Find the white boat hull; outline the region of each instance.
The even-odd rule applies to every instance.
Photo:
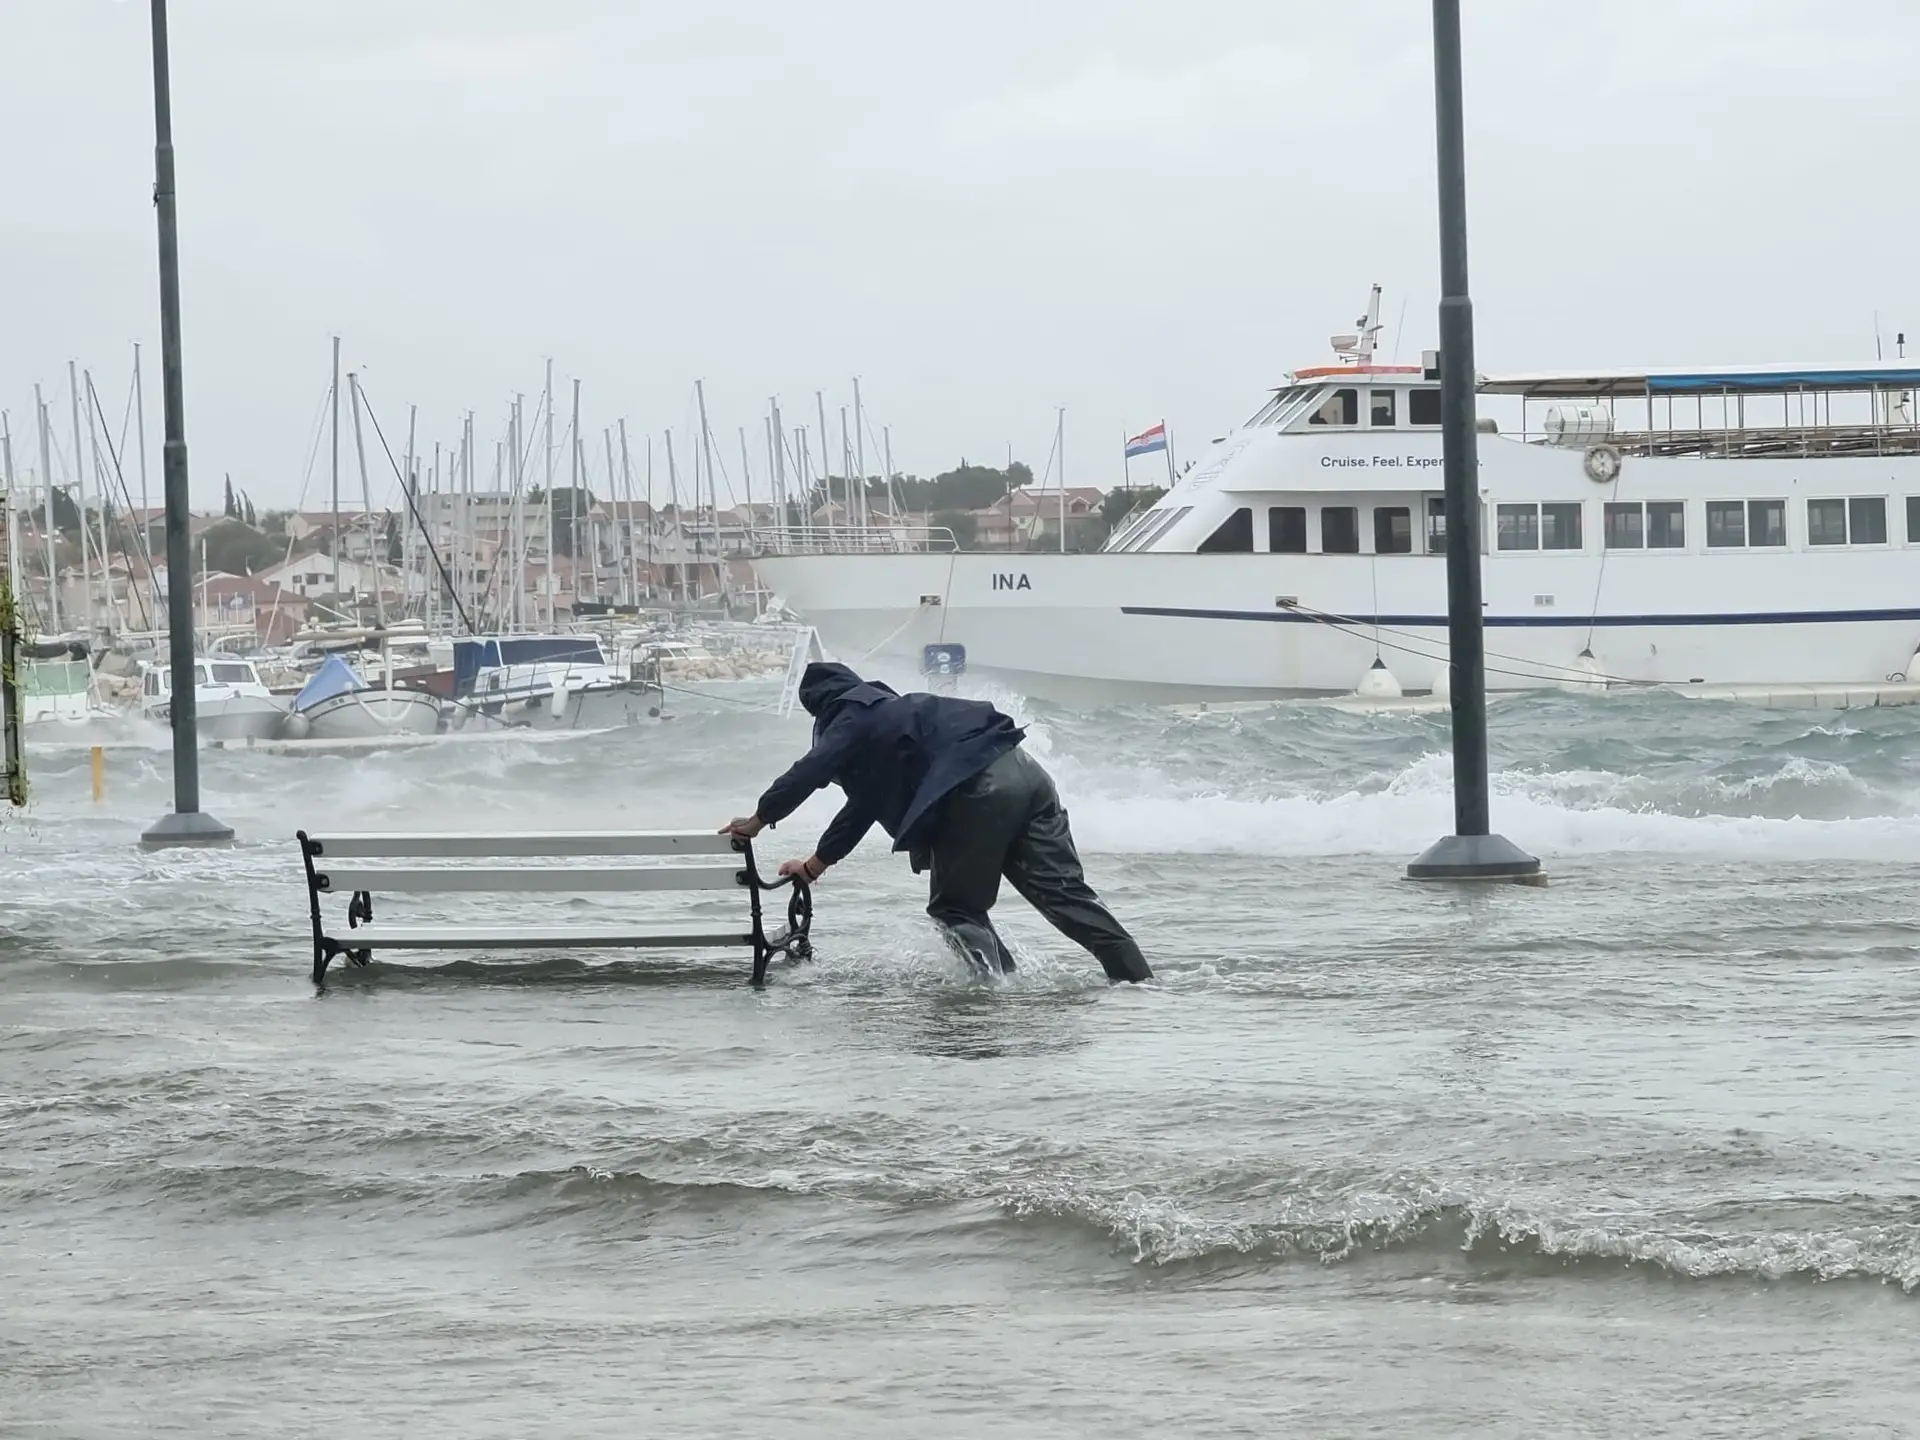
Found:
[[[398,735],[423,735],[435,733],[440,727],[440,702],[438,698],[421,691],[380,689],[350,692],[324,699],[292,719],[305,721],[303,738],[322,740],[369,739]]]
[[[620,682],[609,685],[594,685],[568,691],[557,709],[551,693],[485,704],[469,703],[463,721],[457,712],[454,723],[468,729],[480,726],[543,730],[595,730],[615,728],[658,718],[660,711],[660,690],[650,685],[634,682]]]
[[[755,562],[762,581],[818,632],[824,649],[847,663],[910,678],[919,674],[926,645],[963,644],[966,674],[1062,703],[1168,703],[1351,693],[1378,653],[1408,692],[1427,691],[1447,662],[1445,561],[1440,556],[924,553],[770,556]],[[1699,575],[1661,555],[1489,556],[1483,560],[1488,688],[1494,691],[1592,685],[1596,674],[1622,684],[1805,685],[1879,683],[1908,671],[1920,642],[1920,552],[1898,550],[1875,555],[1795,555],[1794,592],[1829,602],[1786,611],[1778,558],[1754,553],[1707,558],[1715,585],[1699,594]]]
[[[286,719],[286,707],[276,700],[254,696],[238,695],[219,699],[201,699],[196,702],[195,719],[196,736],[202,741],[225,741],[269,738],[279,733]],[[158,725],[171,726],[171,705],[163,704],[148,709],[147,713]]]

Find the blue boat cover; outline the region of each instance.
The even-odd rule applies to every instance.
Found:
[[[1810,368],[1796,371],[1768,370],[1674,374],[1651,374],[1646,377],[1647,390],[1657,393],[1709,394],[1720,391],[1753,391],[1776,392],[1797,388],[1832,390],[1859,388],[1909,386],[1920,383],[1920,369],[1881,365],[1867,367]]]
[[[366,689],[366,685],[347,663],[337,655],[330,655],[300,691],[290,706],[291,713],[300,713],[324,701],[346,693]]]

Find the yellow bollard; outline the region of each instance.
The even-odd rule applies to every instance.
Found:
[[[104,751],[101,745],[93,745],[90,753],[92,792],[93,803],[100,803],[104,797]]]

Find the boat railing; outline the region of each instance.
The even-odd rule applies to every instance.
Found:
[[[952,552],[960,548],[952,530],[946,527],[901,525],[869,528],[840,526],[794,527],[753,532],[753,553],[767,555]]]
[[[1555,432],[1522,431],[1513,437],[1531,444],[1555,448],[1582,448],[1605,443],[1630,456],[1728,458],[1800,458],[1920,454],[1920,426],[1859,425],[1703,427],[1645,430],[1611,430],[1573,438]]]

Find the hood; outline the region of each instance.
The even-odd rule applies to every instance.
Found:
[[[815,662],[808,665],[802,676],[797,693],[802,707],[817,720],[816,730],[823,729],[843,707],[850,705],[869,706],[897,697],[897,693],[882,682],[864,680],[847,666],[830,662]]]

